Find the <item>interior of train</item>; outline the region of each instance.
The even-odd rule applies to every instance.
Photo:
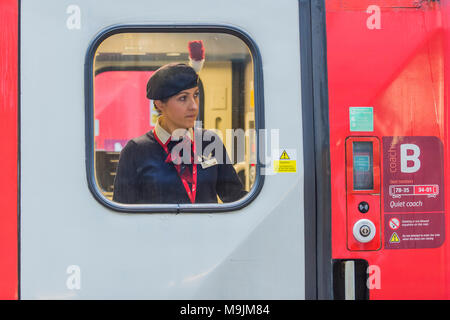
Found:
[[[255,141],[254,66],[251,52],[243,40],[234,35],[224,33],[170,32],[161,33],[155,32],[129,32],[115,34],[105,39],[98,47],[94,57],[94,69],[92,75],[94,79],[94,126],[95,174],[98,187],[105,197],[112,200],[114,180],[121,150],[130,139],[140,136],[153,129],[158,115],[151,101],[146,98],[146,85],[153,72],[163,65],[174,62],[189,64],[189,55],[188,42],[202,40],[205,51],[205,61],[199,73],[200,83],[200,103],[198,120],[204,129],[213,130],[221,136],[240,179],[248,192],[255,182],[257,147]],[[240,143],[244,143],[244,148],[238,148]]]

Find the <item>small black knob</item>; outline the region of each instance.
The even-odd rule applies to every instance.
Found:
[[[358,206],[358,210],[362,213],[367,213],[369,210],[369,204],[367,202],[363,201],[361,202],[360,202]]]

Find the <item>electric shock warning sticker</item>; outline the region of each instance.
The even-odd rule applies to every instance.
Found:
[[[279,159],[274,161],[274,172],[277,173],[295,173],[296,171],[296,154],[295,150],[289,149],[282,149],[282,152],[278,152],[280,153]]]
[[[444,203],[444,167],[443,163],[444,155],[442,142],[436,137],[413,136],[409,137],[383,137],[383,180],[384,218],[384,239],[386,249],[429,248],[439,247],[443,243],[445,236]]]

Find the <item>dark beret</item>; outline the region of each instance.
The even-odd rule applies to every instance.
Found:
[[[147,84],[147,99],[161,100],[172,96],[184,90],[193,88],[198,86],[198,76],[194,69],[186,64],[172,63],[163,66],[157,70],[155,72],[150,78]]]

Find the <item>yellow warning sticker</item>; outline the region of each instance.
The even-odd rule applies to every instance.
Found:
[[[290,160],[290,158],[286,151],[284,150],[280,157],[280,160]]]
[[[296,171],[296,157],[295,153],[291,150],[283,150],[280,155],[279,160],[275,160],[274,163],[274,172],[277,173],[295,173]]]
[[[275,161],[274,162],[274,172],[278,173],[295,172],[296,172],[296,161],[294,160],[286,160],[280,161],[282,160],[277,160]]]
[[[399,243],[400,241],[400,240],[396,232],[394,232],[391,237],[389,241],[391,243]]]

